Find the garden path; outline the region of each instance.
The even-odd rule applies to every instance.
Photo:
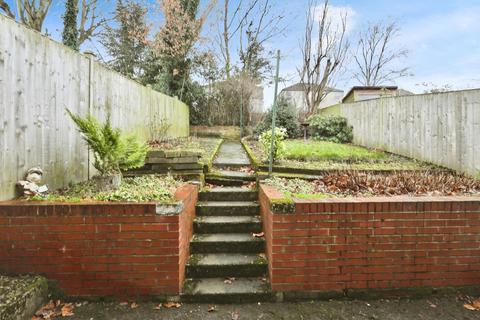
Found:
[[[239,141],[225,141],[221,146],[217,156],[213,163],[214,166],[221,167],[228,166],[233,167],[237,167],[250,166],[250,161],[247,154],[244,149],[242,145]]]

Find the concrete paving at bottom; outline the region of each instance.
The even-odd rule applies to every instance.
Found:
[[[216,320],[225,319],[260,319],[264,320],[283,319],[318,319],[327,320],[331,319],[356,320],[376,319],[389,320],[409,320],[413,319],[438,320],[462,319],[467,320],[480,319],[480,311],[470,311],[463,307],[465,297],[454,295],[436,296],[419,299],[400,299],[367,301],[363,300],[344,300],[318,301],[291,303],[265,303],[214,305],[204,304],[183,304],[178,308],[169,308],[162,307],[158,310],[154,309],[157,304],[150,302],[137,302],[138,307],[131,309],[131,300],[128,305],[118,303],[89,303],[75,309],[75,315],[68,319],[72,320],[105,320],[109,319],[124,320],[153,320],[160,319],[164,320],[183,319],[193,320],[208,319]]]

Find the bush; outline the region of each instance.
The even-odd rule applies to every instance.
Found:
[[[273,145],[273,163],[279,159],[284,155],[285,151],[285,147],[284,140],[286,136],[286,128],[281,128],[275,127],[275,137]],[[268,158],[270,155],[271,144],[272,140],[272,130],[267,130],[261,134],[259,138],[259,142],[260,142],[268,160]]]
[[[67,109],[68,113],[77,126],[78,131],[82,133],[83,138],[94,153],[94,161],[93,165],[99,172],[101,176],[105,176],[113,174],[117,174],[124,170],[141,167],[144,163],[147,151],[146,144],[141,143],[133,136],[123,136],[119,129],[112,128],[109,117],[103,125],[97,121],[97,119],[90,115],[84,118],[74,114]]]
[[[298,118],[297,112],[294,106],[285,98],[281,97],[277,102],[276,125],[286,129],[288,139],[289,138],[296,138],[301,135],[300,124]],[[272,119],[272,109],[269,109],[262,120],[255,129],[255,135],[259,135],[263,132],[270,128],[271,131]]]
[[[352,142],[353,138],[353,127],[348,124],[346,118],[339,116],[323,116],[318,114],[313,116],[309,118],[310,130],[311,135],[314,139],[319,140],[328,141],[338,143],[348,143]]]

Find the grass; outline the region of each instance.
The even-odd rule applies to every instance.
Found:
[[[73,184],[67,188],[55,191],[45,196],[36,196],[29,198],[29,200],[36,201],[77,202],[92,201],[111,201],[116,202],[120,201],[133,202],[152,202],[170,203],[175,202],[174,196],[174,192],[181,182],[174,179],[168,176],[155,176],[151,175],[123,179],[120,188],[117,190],[105,192],[99,192],[95,190],[95,182],[89,181]]]
[[[393,154],[348,144],[340,144],[331,142],[308,140],[309,141],[297,140],[285,140],[285,146],[286,152],[283,159],[278,160],[274,167],[297,168],[315,170],[357,170],[380,171],[409,170],[424,170],[431,169],[435,166],[423,162]],[[257,141],[250,140],[246,142],[253,154],[265,164],[268,163],[267,158],[262,149]]]
[[[304,161],[337,161],[348,162],[371,161],[379,161],[388,159],[388,155],[383,152],[368,149],[356,146],[322,141],[313,141],[311,140],[306,142],[302,140],[287,140],[285,143],[285,159]]]

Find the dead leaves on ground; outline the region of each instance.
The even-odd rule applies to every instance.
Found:
[[[54,319],[58,317],[69,317],[74,315],[74,309],[76,305],[79,306],[79,304],[74,305],[73,303],[64,303],[59,300],[55,301],[55,302],[51,300],[50,302],[43,306],[38,310],[37,310],[31,320],[50,320]]]
[[[211,312],[215,312],[217,309],[215,305],[210,305],[209,304],[208,309],[207,311],[211,313]]]
[[[166,302],[162,304],[163,307],[168,308],[179,308],[181,307],[181,303],[170,301],[171,302]]]
[[[264,232],[259,232],[261,233],[252,233],[252,236],[255,238],[259,238],[264,237]]]

